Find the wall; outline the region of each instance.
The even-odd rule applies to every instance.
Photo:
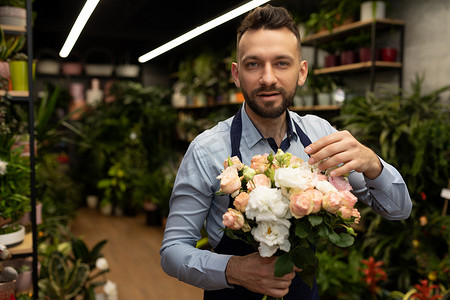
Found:
[[[431,0],[427,1],[419,0],[394,0],[386,13],[393,18],[404,20],[406,24],[405,31],[404,70],[403,75],[404,81],[403,86],[409,89],[410,82],[415,76],[415,74],[425,74],[424,92],[428,92],[440,87],[450,84],[450,0]],[[450,96],[447,92],[446,97]]]

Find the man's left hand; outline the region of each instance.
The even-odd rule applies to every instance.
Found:
[[[313,164],[320,162],[318,166],[320,170],[328,169],[343,164],[330,173],[331,176],[340,176],[348,173],[353,170],[364,174],[368,179],[374,179],[379,176],[382,170],[382,165],[377,155],[370,149],[359,142],[347,131],[340,131],[324,137],[309,145],[305,150],[306,153],[310,155],[309,164]]]

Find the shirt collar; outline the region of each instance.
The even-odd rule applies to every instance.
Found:
[[[264,139],[264,138],[257,128],[254,125],[248,116],[245,109],[245,103],[244,103],[241,110],[242,124],[242,140],[245,141],[249,149],[256,145],[260,140]],[[298,136],[295,130],[293,130],[293,120],[290,116],[290,112],[291,111],[287,110],[286,118],[287,124],[287,136],[291,141],[292,139],[296,140]]]

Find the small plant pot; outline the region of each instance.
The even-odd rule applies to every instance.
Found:
[[[1,282],[0,285],[0,300],[10,300],[13,295],[14,295],[15,285],[15,279],[14,281],[6,282]],[[12,299],[14,299],[13,297]]]
[[[318,105],[321,106],[326,106],[331,104],[331,97],[329,93],[319,93],[317,96]]]
[[[69,75],[78,76],[82,74],[83,66],[81,62],[65,62],[61,64],[61,69],[63,74],[65,75]]]
[[[4,265],[12,267],[18,271],[18,277],[16,281],[15,288],[15,293],[22,293],[28,291],[32,288],[32,268],[33,266],[31,258],[18,258],[10,260],[4,262]],[[38,261],[38,276],[40,271],[40,264]]]
[[[26,61],[9,61],[9,63],[12,85],[12,89],[15,91],[28,91],[28,62]],[[35,67],[35,63],[33,63],[33,74]],[[34,73],[33,76],[34,78]]]
[[[370,61],[371,59],[371,49],[368,47],[362,47],[364,48],[359,48],[358,51],[359,57],[359,61],[363,62]]]
[[[8,247],[13,247],[18,245],[22,243],[25,238],[25,228],[23,225],[19,225],[20,229],[17,231],[10,233],[4,234],[0,234],[0,244],[2,244]]]
[[[384,19],[385,17],[385,2],[383,1],[366,1],[362,3],[361,2],[360,11],[360,20],[363,21],[375,19]]]
[[[19,26],[26,26],[26,10],[25,8],[10,6],[0,6],[0,24],[6,25]]]
[[[353,50],[345,50],[347,51],[343,51],[340,56],[340,61],[342,65],[357,63],[357,56],[355,51]]]
[[[397,58],[397,49],[393,48],[384,48],[382,49],[381,50],[381,57],[383,61],[391,62],[395,62]]]
[[[339,64],[339,56],[332,54],[328,55],[326,55],[324,59],[324,64],[326,68],[331,67],[338,66]]]

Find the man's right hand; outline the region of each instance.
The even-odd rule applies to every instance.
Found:
[[[274,277],[274,268],[277,257],[271,257],[267,258],[261,257],[257,252],[246,256],[232,256],[228,262],[226,270],[226,277],[229,284],[234,284],[242,286],[251,291],[265,295],[281,298],[288,293],[291,282],[295,275],[295,271],[302,271],[296,268],[291,272],[281,277]]]

